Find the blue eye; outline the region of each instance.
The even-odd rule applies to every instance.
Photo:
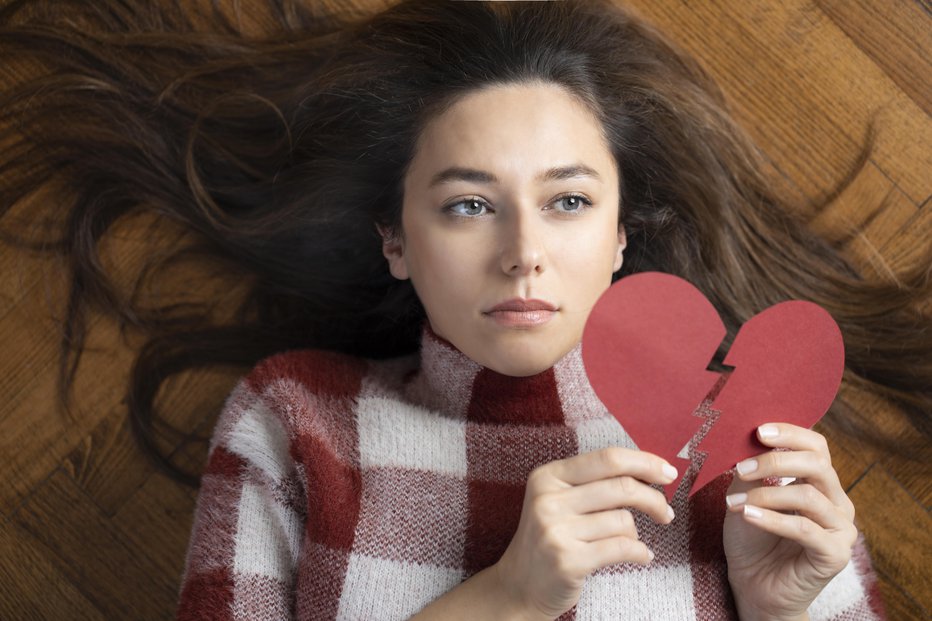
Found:
[[[444,211],[448,211],[460,216],[474,217],[480,215],[483,208],[484,210],[486,206],[485,202],[477,198],[470,198],[465,200],[454,203],[444,208]],[[456,209],[461,206],[466,206],[463,210]]]
[[[483,200],[477,197],[473,197],[445,206],[442,211],[462,217],[477,217],[483,215],[488,209],[487,203]],[[567,209],[558,209],[557,211],[564,213],[573,214],[582,213],[586,208],[592,207],[593,203],[583,195],[577,194],[566,194],[554,200],[551,205],[566,201]]]
[[[585,210],[585,208],[592,206],[592,202],[582,195],[576,194],[567,194],[556,199],[555,203],[558,203],[562,201],[574,201],[573,203],[569,203],[566,205],[572,205],[573,209],[561,210],[567,213],[577,213]]]

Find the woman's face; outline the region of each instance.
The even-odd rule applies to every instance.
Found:
[[[611,283],[612,273],[621,267],[625,236],[618,224],[619,186],[615,163],[595,118],[580,101],[558,85],[537,83],[489,87],[467,95],[425,127],[404,183],[401,237],[385,239],[383,250],[396,279],[410,278],[433,330],[477,363],[509,376],[528,376],[548,369],[580,341],[586,319],[599,296]],[[497,305],[516,300],[541,300],[553,307],[553,311],[492,311]]]

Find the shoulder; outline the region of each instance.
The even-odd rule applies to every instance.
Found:
[[[221,436],[232,432],[233,428],[274,428],[278,436],[293,438],[310,434],[324,433],[340,435],[353,424],[356,405],[362,394],[377,394],[385,397],[400,398],[404,375],[416,361],[410,357],[375,360],[327,350],[309,349],[296,349],[276,353],[260,360],[238,383],[229,397],[216,429]]]
[[[364,391],[386,397],[393,396],[401,398],[402,387],[409,373],[419,366],[419,358],[416,354],[383,359],[364,358],[334,351],[314,349],[296,349],[277,353],[260,360],[240,382],[238,390],[262,401],[272,407],[310,400],[334,405],[340,402],[354,401]]]
[[[297,349],[277,353],[260,360],[242,380],[253,393],[260,394],[273,390],[303,390],[320,396],[343,397],[352,396],[371,365],[371,361],[342,353],[315,349]]]
[[[311,349],[296,349],[276,353],[258,361],[248,373],[240,378],[227,400],[214,428],[213,444],[225,445],[240,456],[284,456],[290,453],[290,446],[296,437],[315,429],[314,424],[318,418],[332,418],[331,412],[345,409],[357,396],[363,379],[368,372],[369,362],[365,359],[330,351]]]
[[[312,349],[296,349],[276,353],[259,360],[245,375],[240,378],[227,398],[215,431],[221,434],[244,419],[277,419],[288,428],[291,424],[295,411],[307,409],[310,400],[320,401],[314,397],[323,397],[325,401],[331,403],[340,398],[354,398],[368,370],[368,362],[364,359],[336,352]]]

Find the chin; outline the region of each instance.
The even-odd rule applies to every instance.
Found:
[[[532,366],[534,367],[524,366],[496,367],[489,366],[490,369],[504,375],[514,377],[527,377],[536,375],[548,369],[551,365],[546,366]]]
[[[553,366],[559,358],[549,354],[516,356],[513,351],[501,356],[497,357],[495,361],[485,365],[489,368],[504,375],[519,377],[525,377],[535,375],[545,371]]]

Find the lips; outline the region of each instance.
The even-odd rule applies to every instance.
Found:
[[[506,311],[520,312],[537,311],[555,311],[556,307],[548,302],[536,299],[525,300],[520,298],[514,298],[498,304],[485,312],[490,313]]]
[[[514,298],[498,304],[483,314],[501,328],[509,330],[533,330],[548,324],[555,315],[557,310],[555,306],[546,301],[533,299],[527,300],[519,298]]]

